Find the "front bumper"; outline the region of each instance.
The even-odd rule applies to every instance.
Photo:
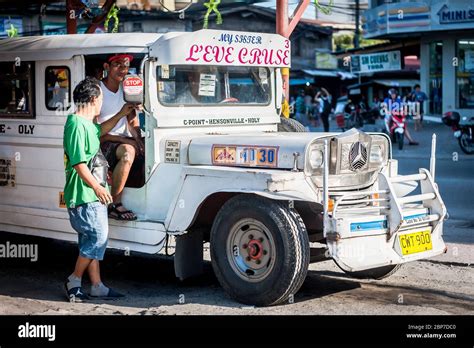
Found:
[[[389,265],[399,264],[435,256],[443,253],[446,249],[442,236],[444,219],[446,215],[446,208],[433,181],[429,172],[421,168],[419,174],[404,176],[389,177],[381,172],[377,180],[378,190],[372,191],[342,194],[336,200],[333,211],[325,218],[324,231],[330,255],[344,271],[359,271]],[[400,244],[400,236],[421,231],[429,231],[431,238],[431,249],[403,255]],[[409,195],[401,197],[396,196],[395,184],[418,180],[422,194]],[[357,194],[358,198],[354,199]]]

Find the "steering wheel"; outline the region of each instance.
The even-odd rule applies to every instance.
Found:
[[[228,97],[230,98],[227,98],[221,101],[220,103],[238,103],[239,101],[238,99],[233,97]]]

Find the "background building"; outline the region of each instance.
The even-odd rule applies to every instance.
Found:
[[[388,39],[402,42],[416,38],[420,42],[420,81],[421,87],[428,95],[430,99],[425,106],[425,110],[432,115],[440,115],[446,111],[457,110],[463,115],[471,115],[474,111],[474,2],[470,0],[427,0],[415,2],[405,2],[393,1],[386,3],[382,0],[369,0],[369,9],[363,15],[363,23],[364,37],[369,38]]]

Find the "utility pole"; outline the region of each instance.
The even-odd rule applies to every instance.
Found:
[[[66,5],[66,18],[67,34],[77,34],[76,4],[74,0],[67,0]]]
[[[359,44],[360,32],[359,28],[360,14],[360,0],[355,0],[355,31],[353,43],[355,48],[359,48]]]
[[[309,4],[311,0],[300,0],[294,12],[290,18],[288,16],[288,0],[277,0],[276,13],[276,32],[281,35],[288,39],[290,38],[291,34],[295,28]],[[289,68],[282,68],[283,87],[284,91],[286,100],[289,100]]]

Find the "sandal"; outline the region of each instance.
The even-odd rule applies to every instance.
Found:
[[[110,204],[108,208],[108,217],[116,220],[127,221],[132,221],[137,220],[137,217],[132,211],[128,210],[124,211],[120,211],[116,208],[123,207],[122,203],[118,203],[114,204]],[[127,214],[132,214],[133,216],[132,218],[128,218],[124,216]]]
[[[95,298],[97,298],[107,300],[112,300],[122,298],[126,296],[110,288],[109,289],[108,294],[104,296],[95,296],[91,294],[90,297]]]

